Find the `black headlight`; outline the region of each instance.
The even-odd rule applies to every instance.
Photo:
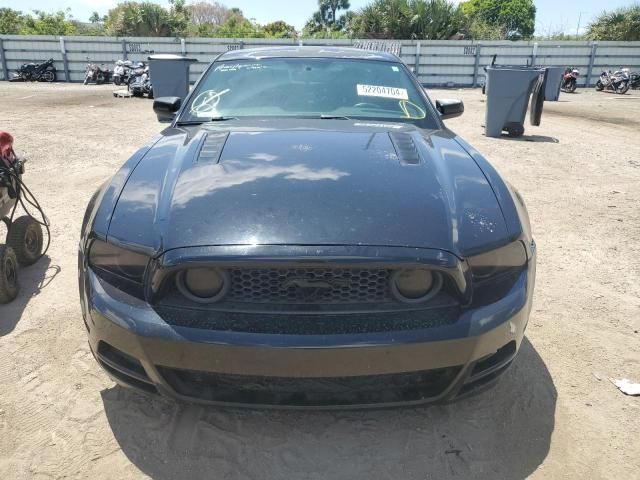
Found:
[[[521,241],[516,241],[503,247],[478,255],[468,258],[473,277],[473,303],[477,305],[484,305],[496,302],[509,292],[527,265],[528,258],[524,245]]]
[[[89,264],[95,272],[112,285],[124,290],[136,290],[128,292],[140,297],[145,271],[150,259],[148,256],[122,248],[100,240],[94,240],[90,246],[89,255]]]
[[[483,279],[491,277],[506,270],[510,270],[514,268],[520,268],[526,265],[527,261],[527,254],[524,246],[522,242],[518,240],[500,248],[475,256],[469,257],[468,261],[475,279]]]

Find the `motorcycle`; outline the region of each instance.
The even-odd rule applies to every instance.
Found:
[[[601,72],[600,78],[596,83],[595,88],[597,91],[610,90],[618,94],[625,94],[629,88],[629,70],[624,68],[613,73],[605,71]]]
[[[577,69],[567,68],[564,73],[561,86],[561,91],[569,93],[574,93],[576,89],[577,85],[577,79],[579,75],[579,71]]]
[[[22,64],[20,68],[16,71],[10,81],[37,81],[54,82],[56,79],[56,71],[53,58],[41,63],[30,63]]]
[[[130,77],[132,73],[133,67],[133,63],[129,60],[124,61],[118,60],[114,68],[113,73],[113,83],[116,85],[121,85],[123,84],[128,85]]]
[[[153,99],[153,89],[149,72],[149,67],[141,62],[137,64],[130,77],[128,85],[128,89],[132,94],[134,96],[141,97],[146,94],[148,98]]]
[[[640,73],[635,72],[630,74],[630,78],[629,83],[630,88],[636,90],[636,89],[640,89]]]
[[[92,63],[88,63],[85,70],[84,86],[91,82],[98,84],[108,83],[111,78],[111,71],[102,64],[100,65]]]

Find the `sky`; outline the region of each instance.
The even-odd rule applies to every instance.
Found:
[[[562,32],[575,34],[579,22],[581,32],[586,25],[604,9],[610,10],[622,6],[626,6],[636,3],[636,0],[609,0],[605,2],[594,0],[565,1],[557,0],[536,0],[537,13],[536,18],[536,35],[546,35],[550,33]],[[287,1],[265,0],[218,0],[227,6],[240,8],[248,18],[252,18],[262,24],[281,19],[301,30],[307,20],[317,8],[317,0],[291,0]],[[86,22],[93,11],[97,11],[102,15],[118,3],[118,0],[0,0],[0,7],[9,7],[26,12],[35,9],[50,11],[70,9],[75,19]],[[356,10],[368,4],[372,0],[350,0],[352,10]],[[168,0],[153,0],[158,4],[168,5]],[[194,0],[187,0],[188,4]],[[457,4],[461,0],[454,0]]]

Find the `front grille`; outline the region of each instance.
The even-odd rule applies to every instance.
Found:
[[[312,406],[342,406],[388,404],[426,400],[438,397],[453,382],[462,367],[453,367],[408,373],[328,378],[299,378],[238,375],[176,369],[165,367],[157,367],[160,373],[171,387],[180,395],[206,401],[225,403],[307,407]]]
[[[389,281],[392,273],[389,269],[343,268],[234,268],[229,271],[231,282],[230,292],[225,299],[232,302],[253,303],[300,304],[349,304],[382,303],[392,301]]]
[[[318,335],[361,334],[379,332],[404,331],[434,328],[452,325],[460,318],[461,312],[459,305],[443,302],[442,306],[417,310],[402,310],[387,312],[351,312],[333,313],[329,312],[308,314],[298,312],[280,313],[219,311],[204,309],[198,310],[166,305],[156,305],[156,311],[169,325],[206,330],[267,334],[300,335]]]

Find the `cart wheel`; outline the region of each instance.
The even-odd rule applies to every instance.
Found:
[[[25,266],[30,266],[37,262],[41,257],[43,246],[43,232],[40,224],[30,217],[26,216],[21,216],[12,223],[7,236],[7,243],[13,250],[20,265]]]
[[[534,126],[539,126],[541,122],[541,118],[544,104],[546,78],[549,71],[545,72],[545,73],[543,78],[539,79],[534,87],[530,103],[530,124]]]
[[[18,265],[16,256],[13,250],[10,246],[0,245],[0,304],[5,304],[10,302],[16,298],[19,292],[18,271]]]
[[[523,125],[514,125],[506,127],[505,129],[510,137],[511,137],[515,138],[520,137],[524,134],[525,130]]]

